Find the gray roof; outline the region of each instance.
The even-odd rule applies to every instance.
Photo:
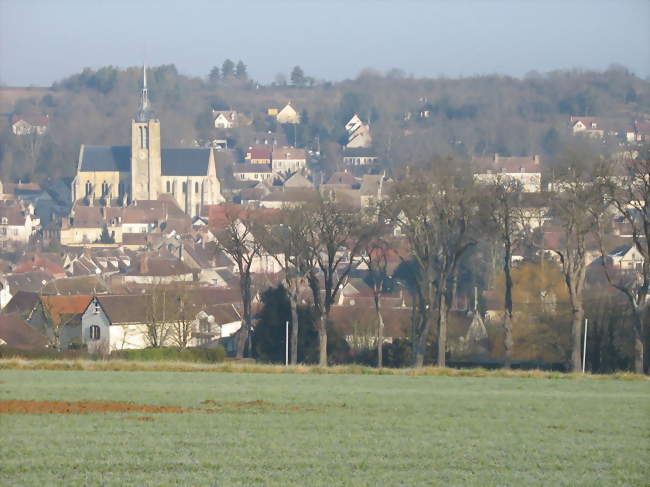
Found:
[[[207,176],[210,153],[210,149],[202,148],[169,148],[161,150],[162,166],[161,171],[164,176]],[[131,172],[131,148],[127,146],[84,146],[80,170],[84,172],[105,171]]]
[[[162,175],[169,176],[207,176],[210,153],[211,149],[201,148],[169,148],[167,149],[162,149]]]
[[[84,146],[81,166],[80,170],[85,172],[102,171],[110,171],[129,172],[131,165],[131,150],[130,146]]]

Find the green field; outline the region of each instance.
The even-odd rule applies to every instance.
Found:
[[[0,484],[5,485],[116,485],[219,485],[294,485],[298,486],[375,485],[553,485],[650,485],[650,382],[610,380],[565,380],[494,378],[385,376],[379,375],[256,374],[190,372],[108,372],[0,370],[0,400],[21,399],[80,401],[123,401],[217,411],[179,414],[147,414],[147,421],[127,420],[144,414],[0,414]],[[254,405],[233,403],[264,400]]]

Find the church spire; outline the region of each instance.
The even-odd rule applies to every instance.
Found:
[[[143,65],[143,83],[141,95],[141,99],[140,108],[136,116],[136,121],[146,121],[153,117],[153,114],[150,109],[149,104],[147,82],[147,70],[146,65]]]
[[[144,111],[148,110],[148,95],[147,82],[146,69],[146,65],[143,65],[143,84],[142,93],[141,106],[141,110]]]

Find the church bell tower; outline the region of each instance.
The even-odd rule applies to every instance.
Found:
[[[132,122],[131,159],[131,201],[138,200],[156,200],[161,191],[161,166],[160,123],[151,110],[149,106],[146,71],[146,67],[143,67],[143,84],[140,107]]]

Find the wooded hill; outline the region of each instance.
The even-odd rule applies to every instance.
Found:
[[[254,124],[240,131],[283,130],[265,115],[268,107],[283,107],[289,100],[301,112],[303,123],[290,131],[289,142],[312,149],[321,148],[325,167],[336,168],[344,133],[344,124],[355,112],[371,124],[374,149],[387,167],[399,168],[429,160],[435,155],[453,154],[463,157],[496,153],[515,156],[537,154],[554,157],[569,135],[568,122],[570,115],[599,116],[607,118],[622,129],[634,120],[650,116],[650,84],[621,67],[613,67],[603,72],[583,71],[559,71],[546,74],[531,74],[523,79],[494,75],[455,79],[420,79],[407,77],[395,69],[386,75],[367,70],[351,81],[303,83],[298,86],[279,81],[264,86],[242,76],[201,79],[180,74],[173,64],[149,68],[149,97],[162,125],[163,145],[168,146],[187,146],[209,139],[211,127],[211,110],[232,108],[249,116]],[[109,66],[95,71],[90,69],[61,80],[46,90],[22,90],[0,88],[5,121],[0,136],[0,177],[4,180],[40,180],[75,174],[80,144],[127,145],[130,137],[130,120],[138,107],[142,68],[119,69]],[[49,114],[49,132],[43,136],[13,136],[8,121],[12,115]],[[232,131],[232,144],[241,151],[246,148],[237,131]]]

